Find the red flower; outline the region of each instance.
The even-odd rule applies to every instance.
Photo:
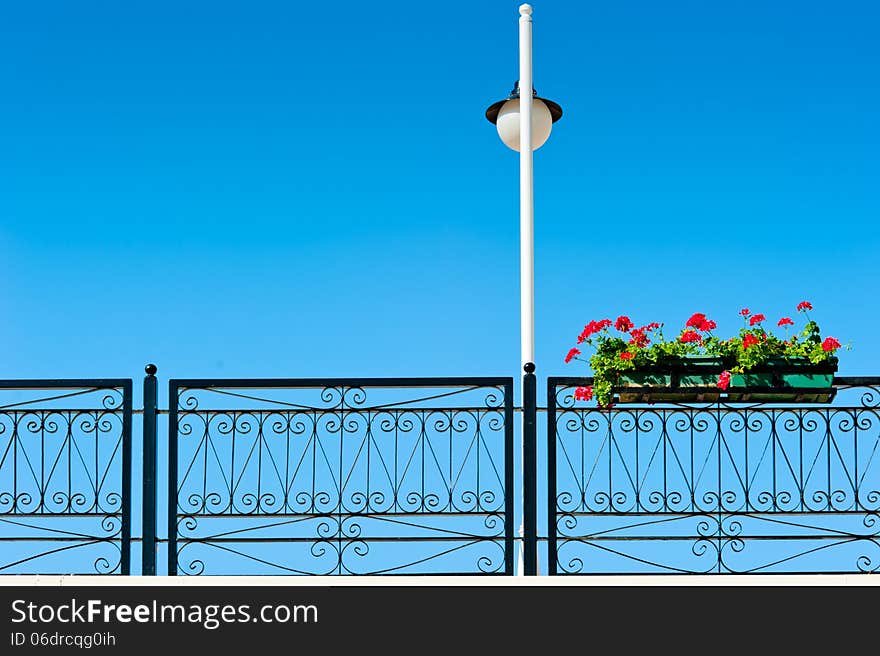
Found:
[[[651,322],[645,326],[639,329],[639,330],[644,331],[652,331],[656,329],[659,329],[664,324],[655,322]]]
[[[683,343],[697,342],[702,343],[702,337],[696,332],[692,330],[685,330],[678,339]]]
[[[623,332],[627,332],[631,330],[634,326],[633,322],[626,316],[622,316],[624,315],[618,317],[615,323],[615,328],[619,331]]]
[[[565,357],[565,364],[569,363],[574,357],[581,354],[580,350],[576,348],[572,348]]]
[[[632,330],[631,334],[632,338],[629,342],[630,345],[634,345],[640,348],[643,348],[648,345],[650,340],[644,332],[644,328]]]
[[[598,332],[611,325],[610,320],[604,319],[598,322],[592,320],[585,326],[581,334],[578,336],[577,343],[582,343]]]
[[[716,386],[722,390],[727,390],[730,383],[731,375],[729,371],[723,371],[720,375]]]
[[[802,301],[802,302],[798,304],[797,309],[798,312],[806,310],[813,310],[813,307],[811,303],[807,301]]]
[[[702,313],[695,313],[690,317],[686,323],[686,327],[699,328],[706,320],[706,315]]]
[[[831,351],[841,347],[841,343],[836,339],[832,337],[827,337],[822,343],[822,349],[825,351]]]
[[[580,335],[578,336],[577,341],[578,344],[582,343],[588,339],[594,334],[595,330],[595,322],[591,321],[590,323],[586,325]]]
[[[795,325],[792,319],[788,317],[783,317],[778,321],[777,326],[791,325]]]
[[[707,320],[700,323],[699,330],[703,332],[708,332],[718,327],[717,326],[716,322],[712,320]]]
[[[749,323],[750,326],[753,326],[758,323],[762,322],[767,318],[762,314],[756,314],[750,318]]]
[[[634,357],[633,353],[626,351],[624,351],[620,353],[620,359],[625,360],[630,360]]]
[[[743,339],[743,350],[747,349],[751,346],[759,343],[759,339],[751,334],[746,334]]]
[[[747,317],[750,313],[750,311],[748,308],[745,308],[741,309],[740,313],[743,317]]]
[[[576,387],[574,394],[574,399],[580,401],[590,401],[593,397],[593,389],[590,385],[585,387]]]

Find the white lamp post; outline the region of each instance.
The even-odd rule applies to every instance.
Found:
[[[552,124],[562,117],[562,108],[554,102],[538,97],[534,91],[532,71],[532,7],[526,3],[519,7],[519,79],[509,97],[490,106],[486,111],[486,118],[495,125],[502,141],[510,148],[520,153],[520,216],[521,332],[521,363],[525,372],[524,389],[523,436],[526,436],[526,423],[531,421],[534,430],[534,410],[530,418],[525,410],[526,380],[531,377],[532,394],[534,391],[535,352],[534,329],[534,212],[533,189],[533,151],[541,147],[550,135]],[[524,489],[535,484],[529,472],[535,467],[526,467],[527,459],[535,459],[534,448],[528,453],[524,438],[523,465]],[[534,522],[536,509],[527,506],[525,497],[523,507],[524,522]],[[531,92],[531,102],[521,103],[521,89],[525,90],[526,97]],[[524,570],[523,549],[520,553],[520,575]],[[527,569],[536,569],[537,563],[533,561]],[[520,534],[525,541],[525,531],[521,525]],[[523,148],[522,143],[532,146]],[[537,532],[533,525],[531,533]]]

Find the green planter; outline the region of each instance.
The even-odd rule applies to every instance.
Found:
[[[733,366],[720,358],[704,356],[691,356],[679,362],[622,373],[615,388],[618,403],[689,402],[732,402],[828,403],[834,398],[835,392],[833,385],[834,374],[837,370],[837,359],[816,365],[805,359],[774,358],[758,369],[742,374],[732,374],[729,387],[726,391],[719,389],[717,383],[720,374]]]
[[[718,376],[724,369],[724,363],[721,358],[705,356],[690,356],[679,363],[622,373],[618,380],[618,397],[620,403],[635,403],[664,401],[687,402],[718,401],[722,392],[717,387]]]
[[[671,400],[672,395],[671,388],[671,374],[634,371],[619,375],[617,391],[620,403],[633,403],[666,400]]]
[[[833,358],[828,362],[816,365],[803,358],[790,359],[780,358],[772,358],[758,371],[732,375],[726,399],[731,402],[772,402],[795,403],[826,403],[832,400],[835,394],[833,384],[834,374],[837,370],[837,359]]]

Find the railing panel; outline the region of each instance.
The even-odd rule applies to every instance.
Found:
[[[584,380],[551,377],[548,382],[548,520],[549,572],[554,574],[673,573],[821,573],[872,572],[880,566],[880,379],[836,379],[836,401],[829,405],[620,405],[607,410],[574,402],[573,392]]]
[[[170,381],[169,574],[509,574],[513,572],[512,379],[180,380]]]
[[[48,574],[52,573],[123,574],[130,573],[132,380],[0,380],[0,574]]]

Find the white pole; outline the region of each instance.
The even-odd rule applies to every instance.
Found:
[[[532,22],[531,18],[532,8],[529,4],[522,4],[519,8],[519,47],[520,139],[520,214],[521,334],[521,364],[524,368],[527,363],[534,363],[534,279],[533,172],[532,129]],[[520,546],[518,576],[524,576],[524,525],[520,524]],[[525,412],[523,412],[522,436],[525,436]]]
[[[533,177],[532,124],[532,96],[533,92],[532,65],[532,7],[526,3],[519,7],[519,43],[520,47],[519,70],[520,105],[520,206],[521,238],[521,362],[522,366],[535,361],[534,327],[534,230]]]

